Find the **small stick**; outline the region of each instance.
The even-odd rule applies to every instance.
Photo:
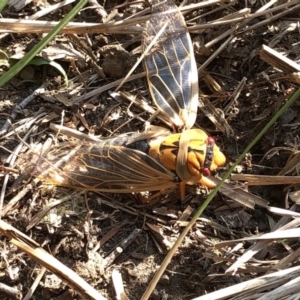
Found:
[[[43,266],[63,280],[67,284],[73,289],[80,294],[83,299],[96,300],[105,300],[105,298],[77,274],[73,271],[60,262],[46,251],[37,243],[26,235],[12,226],[1,220],[0,221],[0,232],[8,238],[10,239],[10,242],[17,246],[17,247]]]
[[[28,192],[33,190],[33,188],[37,185],[40,180],[36,178],[30,183],[31,184],[26,185],[26,187],[22,189],[19,193],[6,204],[1,211],[0,215],[3,217],[4,216],[18,203],[18,201],[22,199]]]
[[[119,270],[114,269],[112,273],[112,280],[114,287],[117,300],[129,300],[129,299],[126,295],[124,290],[123,279],[122,281],[122,276]]]
[[[32,299],[32,296],[38,285],[45,273],[47,269],[44,267],[43,266],[40,270],[39,274],[38,274],[30,288],[25,296],[22,300],[28,300]],[[63,238],[65,239],[60,240],[60,241],[57,246],[56,245],[53,251],[52,250],[52,255],[56,255],[57,254],[60,247],[66,241],[67,237]]]
[[[47,269],[44,267],[42,267],[39,272],[33,283],[27,293],[23,299],[24,300],[28,300],[32,299],[33,294],[44,275]]]
[[[111,265],[118,256],[127,248],[138,235],[141,231],[141,229],[135,229],[126,239],[121,242],[120,246],[117,247],[110,255],[106,257],[103,263],[104,263],[105,268]]]
[[[20,143],[9,157],[7,161],[9,163],[9,167],[13,167],[14,164],[17,158],[19,153],[21,150],[24,144]],[[7,173],[4,177],[3,184],[0,195],[0,209],[2,212],[3,203],[5,195],[5,193],[9,177],[9,176]],[[33,130],[35,130],[35,126],[34,126],[27,132],[23,139],[24,141],[29,137]],[[11,124],[9,119],[6,123]],[[0,217],[1,219],[1,215],[0,213]]]
[[[0,136],[4,134],[7,130],[11,124],[11,121],[15,119],[18,113],[23,109],[37,96],[44,93],[45,91],[45,89],[43,85],[37,89],[30,95],[26,98],[19,104],[16,105],[11,114],[9,118],[5,123],[0,131]]]
[[[22,295],[18,288],[16,287],[11,287],[4,284],[0,282],[0,294],[4,294],[10,298],[8,299],[13,299],[20,300],[22,299]]]
[[[85,191],[81,191],[79,194],[78,191],[71,193],[61,199],[54,201],[50,202],[30,220],[30,222],[26,228],[26,231],[28,231],[38,223],[51,209],[66,202],[71,200],[74,195],[81,195],[86,192]]]

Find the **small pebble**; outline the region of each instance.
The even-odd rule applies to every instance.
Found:
[[[170,280],[169,276],[165,274],[165,275],[162,276],[159,282],[164,285],[169,285],[170,281]]]

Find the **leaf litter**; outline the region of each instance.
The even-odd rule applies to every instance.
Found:
[[[19,230],[28,237],[21,238],[20,233],[10,236],[12,244],[3,236],[0,245],[2,255],[1,282],[10,288],[15,298],[26,295],[32,286],[35,297],[59,299],[80,299],[80,288],[76,285],[69,289],[64,282],[51,275],[63,276],[55,264],[47,271],[41,266],[46,257],[34,260],[16,249],[16,245],[22,242],[34,247],[34,240],[68,268],[73,269],[88,285],[89,295],[93,300],[99,297],[94,291],[109,299],[115,298],[111,275],[117,271],[122,274],[121,283],[124,287],[117,298],[140,299],[169,249],[208,193],[201,187],[189,187],[189,201],[182,206],[178,204],[179,192],[176,188],[153,195],[149,194],[141,195],[153,200],[147,204],[140,204],[138,195],[85,193],[43,184],[34,179],[22,178],[10,169],[22,171],[28,160],[29,148],[42,147],[49,138],[55,143],[73,139],[71,135],[63,136],[49,130],[49,121],[91,137],[108,137],[112,134],[142,131],[151,114],[140,105],[144,101],[155,109],[150,97],[143,69],[139,66],[120,90],[132,99],[110,97],[108,92],[118,85],[126,70],[133,66],[141,53],[140,38],[143,24],[149,17],[149,7],[137,2],[125,3],[111,1],[100,7],[92,5],[63,30],[41,55],[53,57],[67,72],[70,85],[66,87],[60,73],[50,66],[34,66],[34,82],[28,82],[17,75],[0,90],[1,166],[0,172],[4,198],[2,219],[14,227],[5,229],[10,233]],[[153,293],[153,299],[285,299],[299,295],[299,255],[298,174],[299,101],[295,102],[287,115],[282,117],[259,142],[199,219],[175,255]],[[248,8],[243,1],[210,1],[185,5],[183,10],[192,38],[199,70],[200,103],[197,124],[215,137],[226,155],[229,166],[259,131],[298,88],[299,80],[299,31],[298,18],[300,7],[298,1],[270,1],[263,5],[257,1],[248,2]],[[71,8],[67,6],[52,11],[48,3],[33,2],[16,11],[12,5],[3,10],[0,25],[2,50],[12,56],[17,48],[25,52],[36,42],[37,34],[45,33]],[[44,8],[44,4],[50,8],[40,21],[29,18]],[[0,64],[2,75],[8,67]],[[9,117],[13,125],[5,125]],[[129,239],[130,243],[125,247],[121,246]],[[125,63],[125,68],[118,69],[121,63]],[[154,124],[160,126],[161,122],[155,119]],[[220,177],[226,167],[218,173]],[[67,280],[73,281],[75,274]]]

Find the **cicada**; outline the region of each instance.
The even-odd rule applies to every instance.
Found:
[[[152,16],[145,26],[143,38],[143,48],[149,50],[145,55],[144,61],[149,89],[157,108],[168,117],[176,130],[175,134],[165,130],[156,132],[152,131],[141,133],[130,133],[99,141],[81,141],[76,143],[68,142],[50,149],[44,156],[35,155],[34,163],[30,167],[30,173],[43,181],[57,185],[94,191],[125,193],[148,191],[156,191],[173,187],[177,184],[195,184],[200,183],[212,188],[216,185],[207,176],[225,163],[225,157],[213,139],[200,129],[191,129],[196,120],[198,101],[198,79],[196,62],[194,56],[192,42],[182,15],[174,3],[170,0],[160,1],[154,0],[152,4]],[[155,37],[157,41],[149,47]],[[183,192],[181,198],[185,197]]]

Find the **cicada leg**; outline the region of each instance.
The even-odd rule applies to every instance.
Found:
[[[186,183],[184,182],[180,182],[180,199],[183,203],[185,201],[186,191]]]
[[[216,184],[211,180],[207,177],[203,176],[202,177],[199,181],[200,184],[204,186],[205,186],[210,189],[214,189],[216,186]]]

